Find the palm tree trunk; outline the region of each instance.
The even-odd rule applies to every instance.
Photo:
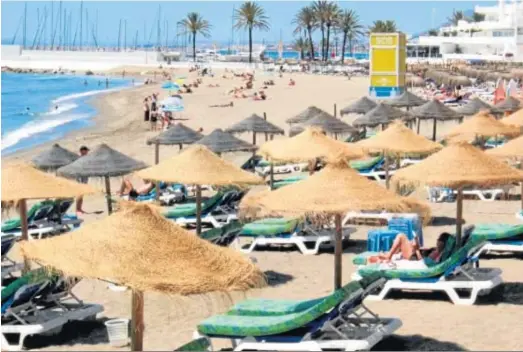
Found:
[[[193,32],[193,44],[192,42],[193,46],[193,61],[196,62],[196,48],[195,50],[196,44],[196,32]]]
[[[353,53],[353,47],[352,40],[352,36],[349,36],[349,52],[351,56],[352,59]]]
[[[326,45],[325,60],[326,62],[329,58],[330,40],[330,31],[331,27],[328,23],[327,27],[326,40]]]
[[[311,60],[313,61],[315,57],[314,46],[312,38],[312,28],[310,27],[308,28],[307,28],[309,40],[310,47],[311,53]]]
[[[252,63],[252,27],[249,27],[249,63]]]
[[[342,47],[341,60],[342,65],[344,62],[345,50],[347,37],[347,33],[345,32],[343,35]]]
[[[321,30],[322,44],[321,49],[322,47],[322,61],[326,60],[325,59],[325,31],[324,26],[325,25],[321,24]]]

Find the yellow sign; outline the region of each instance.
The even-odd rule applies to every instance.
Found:
[[[390,35],[386,35],[380,34],[382,35],[375,34],[371,34],[371,46],[397,46],[398,41],[398,37],[396,33]]]
[[[398,86],[398,77],[395,75],[372,75],[371,78],[371,86],[376,87],[394,87]]]
[[[396,65],[397,63],[396,59],[397,55],[397,48],[372,48],[372,71],[377,73],[380,72],[393,73],[397,71]]]

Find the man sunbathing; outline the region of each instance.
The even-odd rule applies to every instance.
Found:
[[[133,185],[129,179],[125,178],[122,182],[122,184],[118,193],[121,196],[129,196],[130,199],[134,199],[138,197],[140,195],[146,195],[150,193],[154,187],[154,183],[150,182],[151,181],[146,181],[142,187],[136,188]]]
[[[427,262],[439,263],[447,241],[451,235],[447,233],[443,233],[439,236],[435,247],[427,250],[420,249],[419,242],[417,236],[413,241],[409,241],[405,234],[402,233],[397,235],[389,252],[370,257],[368,259],[368,263],[389,263],[394,264],[399,267],[414,269],[420,269],[427,268]]]

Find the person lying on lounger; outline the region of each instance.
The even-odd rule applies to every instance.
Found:
[[[151,181],[146,181],[142,187],[136,188],[134,187],[132,183],[129,179],[125,178],[122,182],[122,184],[118,193],[121,196],[129,196],[130,199],[134,199],[138,197],[140,195],[146,195],[150,193],[153,189],[155,187],[154,183],[150,182]]]
[[[439,236],[435,247],[427,250],[420,249],[419,242],[417,236],[414,240],[410,241],[405,234],[402,233],[397,235],[389,252],[380,254],[369,258],[368,263],[389,263],[396,264],[405,268],[427,268],[427,262],[439,263],[447,241],[451,235],[447,233],[443,233]]]

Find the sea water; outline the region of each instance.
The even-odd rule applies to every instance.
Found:
[[[95,109],[86,102],[94,95],[121,89],[131,85],[131,80],[109,78],[109,84],[106,88],[106,78],[97,76],[57,75],[3,73],[1,75],[1,151],[4,155],[63,137],[68,132],[89,126],[92,122],[90,120],[96,113]]]
[[[347,51],[344,56],[346,58],[353,58],[357,60],[368,60],[369,58],[368,53],[364,53],[356,52],[352,54]],[[289,59],[300,60],[300,52],[296,51],[290,51],[286,50],[282,52],[282,59]],[[269,58],[277,61],[280,57],[278,50],[264,50],[264,58]],[[236,54],[239,52],[236,50],[221,49],[217,52],[222,55],[227,55]],[[320,53],[315,51],[315,57],[318,58],[320,57]]]

